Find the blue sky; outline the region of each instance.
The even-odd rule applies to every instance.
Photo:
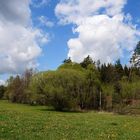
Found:
[[[130,13],[134,19],[134,23],[135,22],[140,19],[140,11],[139,13],[140,5],[140,1],[138,0],[128,0],[127,3],[124,8],[125,13]]]
[[[31,5],[32,14],[32,18],[34,25],[35,26],[39,26],[40,22],[38,20],[39,17],[42,16],[46,17],[46,18],[54,23],[54,26],[52,27],[40,26],[40,28],[50,34],[50,39],[49,43],[44,45],[42,54],[39,58],[38,60],[40,64],[39,69],[43,70],[50,69],[56,69],[63,61],[63,60],[67,58],[68,51],[67,42],[70,38],[74,36],[72,32],[72,25],[61,25],[57,22],[59,22],[56,16],[55,15],[55,8],[59,1],[60,0],[51,0],[47,5],[36,8],[32,6]]]
[[[0,56],[2,64],[0,70],[0,83],[7,79],[8,75],[22,73],[26,69],[30,67],[37,67],[38,70],[43,70],[56,69],[62,62],[65,58],[70,57],[74,61],[79,62],[83,60],[83,58],[89,55],[95,60],[100,59],[102,63],[115,62],[119,57],[124,65],[128,63],[131,53],[135,47],[138,40],[140,40],[140,11],[140,0],[85,0],[38,0],[25,0],[21,1],[17,0],[10,1],[6,0],[0,0],[0,33],[1,31],[0,40],[0,50],[1,54]]]

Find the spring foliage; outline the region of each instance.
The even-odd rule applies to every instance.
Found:
[[[60,66],[55,71],[33,72],[33,70],[28,70],[22,75],[18,75],[15,77],[10,77],[7,82],[7,86],[5,90],[0,86],[1,91],[0,95],[9,100],[13,102],[24,103],[35,105],[37,104],[53,106],[56,110],[88,110],[90,109],[114,111],[113,110],[121,111],[123,107],[127,107],[129,105],[135,105],[140,103],[140,71],[139,67],[131,66],[133,67],[122,66],[120,60],[117,60],[115,64],[100,64],[100,61],[95,62],[88,56],[82,61],[84,62],[78,63],[72,62],[70,58],[64,60],[64,63]],[[136,53],[131,57],[133,58]],[[138,44],[137,48],[140,46]]]

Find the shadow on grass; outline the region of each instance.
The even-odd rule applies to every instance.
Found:
[[[114,122],[110,123],[112,126],[117,126],[118,124]]]
[[[81,113],[85,112],[86,113],[88,111],[82,111],[76,110],[78,111],[74,110],[70,110],[72,111],[66,110],[56,110],[53,108],[45,108],[41,109],[37,109],[41,111],[55,112],[69,113]]]

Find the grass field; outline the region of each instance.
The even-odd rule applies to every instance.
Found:
[[[94,112],[82,113],[58,112],[50,110],[46,107],[38,106],[32,106],[17,104],[8,103],[7,101],[0,101],[0,140],[140,140],[140,117],[130,116],[123,116],[115,115],[107,113],[98,113]]]

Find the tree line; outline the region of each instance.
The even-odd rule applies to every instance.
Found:
[[[107,63],[109,64],[101,64],[100,61],[94,62],[89,55],[80,63],[72,62],[70,58],[64,60],[63,64],[58,67],[56,71],[52,71],[34,72],[32,69],[26,70],[23,75],[18,75],[14,77],[10,77],[7,81],[7,86],[0,86],[0,97],[8,100],[12,102],[20,103],[24,103],[34,105],[40,104],[39,105],[53,106],[54,109],[63,111],[66,110],[70,111],[73,110],[95,110],[118,111],[122,111],[123,108],[128,106],[140,104],[140,71],[139,67],[140,63],[140,43],[138,43],[130,60],[131,66],[122,66],[120,60],[117,60],[115,64]]]

